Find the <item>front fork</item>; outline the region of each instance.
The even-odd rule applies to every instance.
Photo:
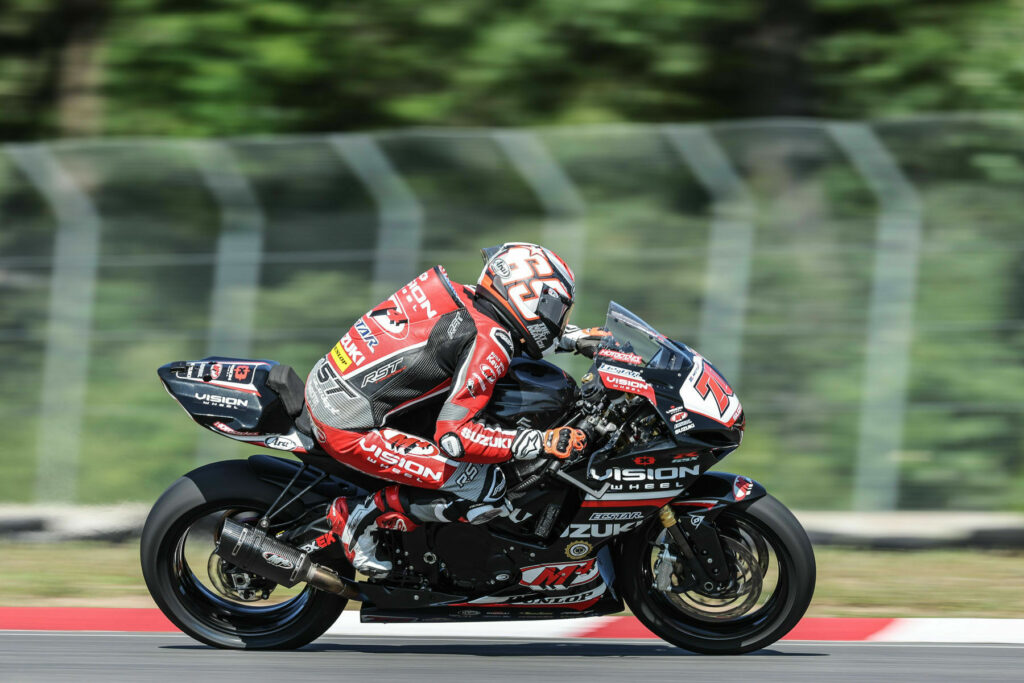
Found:
[[[659,518],[671,541],[663,543],[655,567],[655,587],[678,593],[695,590],[712,596],[727,591],[734,582],[715,521],[726,508],[737,505],[744,505],[768,494],[763,486],[750,478],[726,472],[709,471],[704,473],[678,498],[660,509]],[[673,573],[681,580],[677,586],[670,583]],[[673,551],[673,545],[682,556],[678,558]],[[680,513],[681,521],[676,515],[677,509]]]
[[[704,518],[699,516],[687,516],[691,524],[681,525],[672,507],[666,504],[659,510],[659,518],[668,535],[674,543],[670,543],[667,538],[663,544],[655,564],[655,587],[661,591],[683,592],[697,588],[708,595],[726,590],[731,582],[727,561],[715,526],[711,523],[704,523]],[[673,574],[680,575],[676,570],[681,564],[685,569],[685,580],[673,587],[671,580]],[[683,557],[676,556],[672,551],[673,544]]]

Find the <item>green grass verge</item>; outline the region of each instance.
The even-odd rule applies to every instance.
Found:
[[[865,616],[869,617],[1024,617],[1024,552],[947,550],[935,551],[873,551],[819,547],[817,551],[818,577],[816,594],[808,614],[817,617]],[[152,606],[142,579],[136,544],[71,543],[52,545],[8,543],[0,543],[0,605]]]

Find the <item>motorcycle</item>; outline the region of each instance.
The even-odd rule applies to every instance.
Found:
[[[740,445],[746,420],[738,397],[713,365],[687,345],[669,339],[613,301],[604,327],[610,332],[579,384],[558,367],[542,360],[514,359],[506,376],[496,382],[486,418],[511,429],[573,425],[588,433],[589,452],[566,460],[542,459],[504,464],[512,513],[482,525],[425,523],[413,529],[378,529],[379,550],[395,567],[385,578],[358,577],[323,518],[326,505],[339,495],[366,496],[387,483],[344,466],[319,448],[303,404],[304,383],[290,367],[271,361],[214,357],[166,364],[157,371],[166,389],[196,423],[228,438],[293,454],[298,460],[260,455],[208,464],[181,477],[157,500],[145,523],[141,541],[142,570],[150,592],[163,613],[184,632],[204,643],[221,648],[281,649],[301,647],[319,637],[336,621],[349,600],[361,601],[361,622],[417,622],[552,619],[613,614],[627,607],[655,635],[688,651],[711,654],[739,654],[766,647],[790,632],[807,609],[815,586],[815,559],[807,535],[791,512],[750,477],[710,470]],[[440,404],[425,403],[417,413],[422,434],[429,435]]]

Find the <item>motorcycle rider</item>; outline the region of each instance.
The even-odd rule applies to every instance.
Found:
[[[383,575],[391,570],[391,562],[376,557],[375,528],[410,530],[423,522],[484,522],[510,513],[504,475],[498,464],[513,458],[525,460],[542,456],[565,458],[586,448],[586,435],[568,425],[543,432],[525,427],[509,431],[480,418],[496,382],[509,370],[511,358],[524,353],[535,359],[552,350],[577,351],[592,356],[607,333],[601,328],[582,329],[567,325],[574,299],[575,279],[570,267],[552,251],[531,243],[508,243],[482,250],[485,264],[475,287],[453,283],[440,265],[427,271],[361,317],[312,370],[306,384],[306,403],[316,439],[328,453],[347,466],[394,483],[362,500],[340,497],[329,506],[327,518],[354,567],[368,575]],[[441,402],[431,440],[402,429],[413,417],[427,413]]]

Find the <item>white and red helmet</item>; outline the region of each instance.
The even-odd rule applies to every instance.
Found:
[[[575,284],[574,274],[564,260],[548,249],[529,243],[507,243],[500,246],[481,249],[485,264],[476,287],[476,295],[492,303],[513,334],[519,337],[526,353],[534,358],[539,358],[563,333],[569,318],[574,300]]]

